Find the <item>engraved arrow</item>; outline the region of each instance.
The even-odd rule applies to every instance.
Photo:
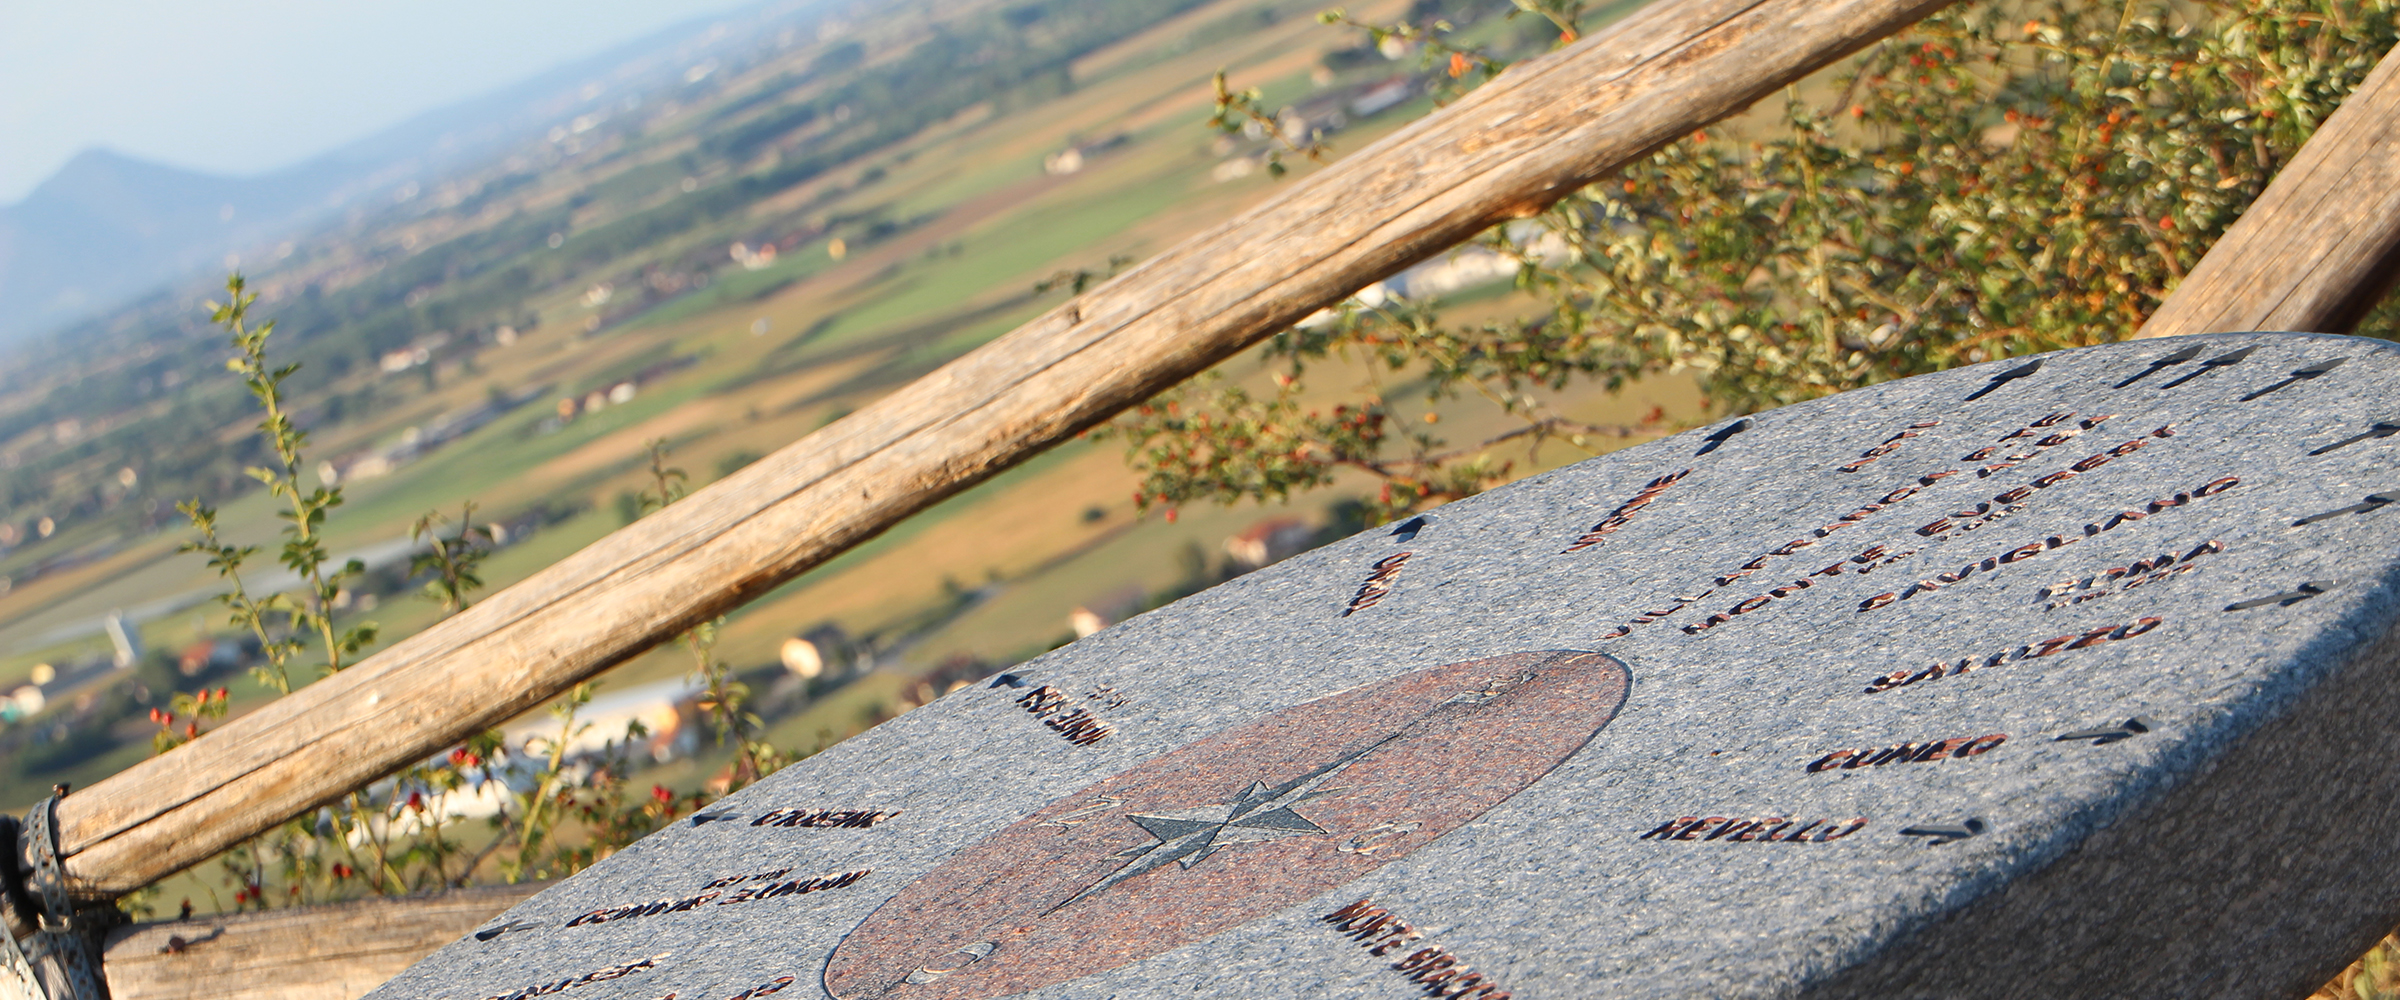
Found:
[[[1718,429],[1705,437],[1706,444],[1694,453],[1695,457],[1711,453],[1732,437],[1749,429],[1753,422],[1748,418],[1743,418]]]
[[[1978,399],[1996,390],[2008,382],[2033,375],[2042,367],[2043,361],[2038,358],[2026,364],[1992,376],[1989,383],[1966,397],[1968,401]]]
[[[2140,380],[2165,368],[2189,361],[2198,356],[2202,349],[2200,345],[2192,345],[2152,362],[2149,367],[2117,384],[2113,388],[2125,388]]]
[[[2317,378],[2339,367],[2347,361],[2346,356],[2314,363],[2291,372],[2289,377],[2282,381],[2253,392],[2241,398],[2241,402],[2249,402],[2299,382]]]
[[[1977,836],[1988,828],[1980,818],[1970,818],[1962,824],[1951,826],[1940,826],[1922,825],[1905,828],[1899,832],[1905,836],[1918,836],[1930,838],[1928,846],[1937,846]]]
[[[515,920],[495,927],[476,932],[473,937],[479,942],[489,942],[510,932],[538,929],[541,925],[535,921]]]
[[[2150,732],[2157,726],[2156,722],[2144,716],[2137,715],[2116,726],[2106,726],[2084,729],[2057,736],[2054,741],[2091,740],[2093,746],[2105,745]]]
[[[2224,610],[2228,612],[2244,610],[2272,604],[2288,606],[2324,593],[2340,582],[2335,580],[2305,581],[2295,591],[2265,597],[2255,598],[2228,605]]]
[[[2400,491],[2387,491],[2368,495],[2363,502],[2346,507],[2308,516],[2292,522],[2294,527],[2303,526],[2347,514],[2365,513],[2400,501]]]
[[[2258,348],[2253,346],[2239,349],[2204,361],[2199,368],[2163,386],[2162,389],[2171,389],[2197,378],[2214,374],[2220,369],[2241,363]]]
[[[2355,443],[2373,438],[2389,437],[2400,432],[2400,421],[2377,421],[2372,424],[2369,430],[2329,445],[2307,452],[2311,456],[2319,456]]]

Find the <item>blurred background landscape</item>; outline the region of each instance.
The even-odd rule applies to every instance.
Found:
[[[484,527],[488,589],[504,587],[641,516],[653,440],[696,487],[720,478],[1064,301],[1074,286],[1146,257],[1273,194],[1267,152],[1292,137],[1354,150],[1429,109],[1432,72],[1413,45],[1318,25],[1315,0],[976,0],[863,5],[824,0],[745,7],[659,29],[262,172],[227,177],[95,148],[76,153],[0,212],[0,808],[20,811],[60,781],[83,786],[147,756],[173,692],[225,687],[237,716],[274,696],[250,679],[260,641],[231,625],[178,502],[215,504],[228,540],[273,545],[281,507],[244,470],[268,458],[252,397],[224,367],[231,350],[204,308],[233,269],[247,276],[276,361],[300,363],[285,400],[309,435],[306,484],[339,485],[348,499],[328,520],[331,554],[367,565],[331,603],[340,623],[377,622],[380,648],[439,619],[409,528],[431,510]],[[1365,527],[1372,516],[1353,501],[1139,511],[1122,444],[1076,442],[1006,474],[752,604],[725,623],[715,651],[750,688],[769,743],[805,754],[957,686],[1153,606]],[[648,733],[633,787],[700,788],[728,760],[700,718],[689,653],[663,648],[610,673],[585,713],[595,743],[641,718]],[[1356,16],[1446,18],[1474,43],[1525,56],[1550,49],[1559,31],[1543,18],[1505,19],[1506,0],[1387,0]],[[1665,376],[1621,394],[1579,388],[1556,403],[1579,420],[1667,430],[1704,412],[1693,384]],[[1520,310],[1507,266],[1465,251],[1399,280],[1467,316]],[[1260,89],[1282,135],[1212,133],[1213,75]],[[1450,413],[1464,436],[1503,431],[1511,417],[1477,401]],[[1591,453],[1537,444],[1516,448],[1519,474]],[[262,555],[245,572],[253,595],[295,586]],[[1621,15],[1629,3],[1585,14],[1587,26]]]

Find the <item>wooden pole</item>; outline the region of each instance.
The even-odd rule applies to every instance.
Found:
[[[546,882],[455,890],[437,895],[400,897],[132,925],[109,932],[103,954],[103,967],[111,1000],[355,1000],[441,946],[461,938],[545,887]]]
[[[1524,63],[1454,104],[1296,183],[1268,203],[1199,235],[881,400],[337,675],[304,688],[168,754],[141,763],[58,803],[61,850],[74,893],[95,899],[125,893],[214,855],[269,827],[541,704],[576,683],[775,587],[901,521],[1229,357],[1320,308],[1506,220],[1531,215],[1575,190],[1919,19],[1948,0],[1663,0],[1568,48]]]
[[[2350,332],[2384,295],[2400,270],[2400,48],[2386,56],[2207,253],[2135,336],[2143,338],[2214,332],[2251,331]]]

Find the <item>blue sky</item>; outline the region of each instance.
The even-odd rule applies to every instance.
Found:
[[[76,153],[95,146],[188,169],[241,176],[284,166],[448,103],[479,94],[688,19],[736,8],[752,0],[415,0],[403,4],[340,0],[0,0],[0,205],[14,203]]]

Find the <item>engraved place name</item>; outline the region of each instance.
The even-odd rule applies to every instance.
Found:
[[[1653,479],[1631,498],[1619,506],[1606,517],[1564,549],[1561,554],[1573,553],[1599,544],[1608,536],[1630,523],[1635,512],[1648,505],[1675,484],[1691,474],[1694,469],[1686,468],[1681,471]]]
[[[721,891],[708,891],[680,899],[667,899],[592,910],[570,920],[563,926],[573,928],[678,912],[687,912],[712,903],[721,906],[843,888],[856,883],[871,873],[871,868],[839,874],[745,888],[728,897]]]
[[[1844,838],[1868,826],[1870,821],[1864,816],[1846,820],[1817,819],[1804,822],[1783,816],[1737,817],[1714,816],[1703,817],[1683,816],[1666,822],[1640,836],[1640,840],[1715,841],[1750,843],[1823,843]]]
[[[1977,478],[1987,478],[2038,457],[2048,449],[2065,443],[2116,415],[2103,414],[2087,418],[2076,425],[2050,430],[2077,415],[2071,411],[2058,411],[2000,437],[1995,444],[1980,448],[1962,457],[1963,461],[1977,462],[1988,461],[1999,455],[1999,460],[1976,470]]]
[[[727,1000],[754,1000],[754,998],[770,995],[781,991],[795,982],[797,977],[784,975],[728,996]],[[673,1000],[673,994],[669,994],[664,1000]]]
[[[557,993],[596,983],[610,981],[644,970],[657,968],[655,964],[672,956],[673,952],[663,952],[643,959],[609,966],[578,977],[568,977],[536,984],[511,992],[492,994],[482,1000],[523,1000]]]
[[[2033,479],[2018,486],[1994,495],[1988,500],[1937,519],[1916,529],[1917,534],[1930,538],[1974,529],[2020,508],[2038,492],[2096,470],[2119,458],[2135,453],[2152,441],[2169,438],[2174,435],[2171,425],[2161,425],[2145,437],[2129,440],[2106,450],[2097,452],[2062,469]]]
[[[835,809],[782,809],[778,808],[761,815],[751,821],[752,827],[821,828],[859,829],[872,827],[901,815],[902,809],[877,810]]]
[[[727,876],[710,881],[699,887],[703,890],[718,889],[747,882],[765,881],[770,882],[780,879],[789,874],[791,869],[783,868],[754,874]]]
[[[1937,662],[1922,670],[1913,672],[1905,668],[1872,680],[1864,691],[1871,694],[1952,676],[1959,676],[2017,661],[2048,656],[2136,637],[2148,633],[2164,622],[2160,617],[2145,617],[2131,623],[2104,626],[2081,633],[2071,633],[1993,654],[1979,661],[1976,657],[1962,657],[1954,663]]]
[[[721,897],[721,892],[710,891],[681,899],[664,899],[590,911],[569,920],[564,926],[570,928],[651,916],[674,912],[688,912]]]
[[[2005,743],[2009,738],[2007,733],[1993,733],[1977,737],[1959,737],[1921,743],[1900,743],[1885,747],[1862,750],[1847,748],[1831,752],[1806,765],[1807,772],[1818,773],[1835,770],[1855,770],[1897,763],[1932,763],[1981,755]]]
[[[1115,726],[1101,719],[1088,707],[1080,706],[1068,708],[1076,699],[1065,690],[1049,685],[1043,685],[1028,691],[1014,702],[1073,745],[1087,746],[1098,742],[1117,731]]]
[[[1958,474],[1959,470],[1951,469],[1925,473],[1883,495],[1879,498],[1811,531],[1809,535],[1793,539],[1732,570],[1719,574],[1713,581],[1714,587],[1724,587],[1763,569],[1774,560],[1795,555],[1805,548],[1812,547],[1835,532],[1864,521],[1875,514],[1906,501],[1940,480]]]
[[[1720,589],[1765,567],[1772,561],[1795,554],[1833,532],[1863,520],[1920,492],[1924,487],[1959,472],[1954,469],[1919,476],[1915,485],[1902,486],[1814,531],[1813,536],[1793,539],[1715,578],[1713,586],[1698,588],[1697,593],[1675,596],[1662,607],[1645,610],[1599,637],[1604,640],[1618,638],[1631,633],[1632,626],[1660,621],[1716,593]],[[1815,585],[1809,577],[1802,578],[1746,600],[1699,623],[1681,626],[1687,634],[1698,634],[1772,601]],[[1892,554],[1878,543],[1809,576],[1837,575],[1845,571],[1864,573],[1914,554],[1915,549]]]
[[[1857,472],[1900,448],[1906,441],[1921,436],[1922,431],[1939,425],[1939,420],[1917,422],[1894,434],[1881,443],[1862,452],[1858,458],[1837,468],[1837,472],[1850,473]]]
[[[1337,932],[1356,941],[1372,956],[1383,957],[1422,939],[1423,933],[1387,910],[1374,906],[1371,899],[1363,899],[1326,915],[1320,920],[1333,925]]]
[[[2106,597],[2112,594],[2159,582],[2198,569],[2193,560],[2201,556],[2222,552],[2225,547],[2221,540],[2211,540],[2193,548],[2179,557],[2170,552],[2078,579],[2069,579],[2052,584],[2037,593],[2041,599],[2064,598],[2049,601],[2044,610],[2053,610]]]
[[[1396,587],[1396,580],[1412,553],[1404,551],[1383,558],[1371,565],[1369,575],[1344,608],[1342,616],[1346,617],[1375,606]]]
[[[1510,1000],[1510,996],[1489,976],[1474,970],[1440,945],[1419,948],[1389,966],[1427,995],[1452,1000]],[[1318,918],[1344,936],[1355,940],[1372,956],[1385,957],[1402,947],[1421,939],[1423,934],[1393,914],[1365,898]]]
[[[1795,556],[1834,533],[1917,496],[1925,488],[1959,473],[1959,469],[1931,471],[1869,503],[1716,577],[1708,587],[1661,602],[1597,637],[1603,641],[1626,636],[1637,625],[1663,621],[1783,557]],[[2127,509],[2086,526],[2082,535],[2060,535],[2002,552],[1896,590],[1863,599],[1857,610],[1869,612],[1999,568],[2224,491],[2239,483],[2239,477],[2225,477],[2190,491],[2150,501],[2145,509]],[[2143,437],[2119,444],[1915,529],[1917,534],[1932,540],[1976,530],[2022,510],[2037,492],[2092,471],[2174,433],[2171,425],[2162,425]],[[1874,544],[1837,559],[1820,569],[1744,597],[1700,619],[1678,626],[1685,634],[1698,635],[1815,588],[1830,578],[1866,574],[1915,554],[1919,550],[1891,551],[1885,544]],[[1996,443],[1960,457],[1979,462],[1999,456],[2000,460],[1977,470],[1985,478],[2042,455],[2043,450],[2063,445],[2115,416],[2101,413],[2074,422],[2074,411],[2057,411],[2001,436]],[[1907,439],[1896,435],[1884,443],[1897,445]]]
[[[1882,496],[1735,567],[1716,574],[1707,586],[1694,586],[1641,612],[1597,637],[1603,641],[1629,635],[1634,626],[1661,621],[1782,559],[1796,555],[1836,533],[1919,496],[1927,487],[1963,472],[1958,468],[1936,468],[1901,482]],[[1894,552],[1878,543],[1870,545],[1819,570],[1745,598],[1700,621],[1679,626],[1686,634],[1699,634],[1817,585],[1823,577],[1867,573],[1915,554],[1916,549]],[[2044,449],[2068,442],[2112,415],[2093,416],[2076,425],[2066,425],[2076,414],[2060,410],[2002,436],[1998,443],[1964,456],[1978,461],[1990,458],[2010,441],[2024,440],[2010,456],[1978,473],[1987,476],[2039,455]],[[1878,459],[1939,421],[1912,423],[1861,455]],[[1978,523],[1959,528],[1969,531],[2014,512],[2019,506],[1996,509],[1987,504],[1952,516],[1981,518]],[[2036,481],[2050,485],[2080,473],[2070,469]],[[2112,459],[2115,455],[2083,460],[2086,472]],[[2126,454],[2143,446],[2141,441],[2115,450]],[[1865,467],[1855,460],[1841,468],[1842,472]],[[2154,433],[2161,437],[2172,435],[2164,426]]]
[[[733,905],[752,901],[840,889],[853,885],[872,873],[871,868],[848,872],[743,889],[715,904],[719,906]]]
[[[1913,554],[1915,550],[1891,554],[1884,545],[1878,543],[1805,576],[1746,598],[1697,622],[1681,626],[1681,630],[1687,634],[1698,634],[1728,623],[1739,616],[1750,613],[1815,586],[1815,578],[1867,573]],[[1636,624],[1655,619],[1647,615],[1635,619]]]
[[[2125,509],[2101,520],[2085,524],[2082,534],[2068,533],[2025,544],[1917,582],[1902,591],[1879,594],[1862,601],[1857,610],[1864,612],[1878,610],[1899,601],[1965,581],[1977,573],[1991,574],[2001,566],[2017,563],[2191,503],[2197,499],[2216,496],[2240,484],[2240,477],[2223,477],[2188,491],[2152,500],[2140,509]]]

